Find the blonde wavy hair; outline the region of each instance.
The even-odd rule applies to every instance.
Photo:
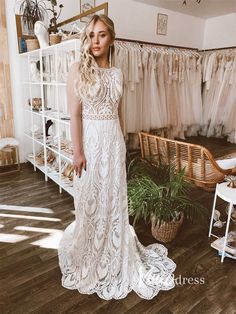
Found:
[[[103,14],[98,15],[93,15],[93,16],[84,29],[80,37],[81,43],[80,59],[78,63],[78,70],[79,72],[78,77],[77,86],[80,92],[86,92],[88,88],[96,82],[96,77],[98,66],[93,56],[90,51],[91,44],[91,40],[90,35],[91,29],[97,21],[103,22],[106,26],[111,36],[111,41],[114,42],[115,36],[114,24],[112,20],[107,16]],[[111,59],[114,52],[114,44],[110,45],[110,50],[107,57],[110,63],[109,57],[110,55]]]

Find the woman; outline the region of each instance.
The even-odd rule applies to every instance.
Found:
[[[126,169],[125,164],[126,148],[121,128],[121,109],[120,102],[122,94],[122,72],[117,68],[109,66],[109,58],[114,48],[115,35],[113,22],[105,15],[95,15],[85,29],[81,39],[81,56],[78,64],[73,65],[69,74],[67,88],[71,117],[71,132],[74,149],[74,199],[76,218],[65,230],[59,246],[59,263],[62,273],[62,285],[69,289],[77,289],[80,293],[91,294],[95,292],[103,299],[123,299],[132,289],[142,298],[151,299],[161,290],[167,290],[174,287],[174,281],[172,273],[176,266],[167,256],[167,250],[161,244],[154,244],[144,247],[138,240],[133,228],[129,223],[127,200]]]

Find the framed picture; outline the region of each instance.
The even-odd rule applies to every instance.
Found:
[[[80,13],[83,13],[89,10],[94,8],[95,6],[95,0],[80,0]],[[92,15],[93,14],[90,14],[86,16],[81,18],[80,21],[84,23],[86,23],[91,19]]]
[[[164,14],[158,13],[157,18],[157,34],[162,35],[167,35],[167,29],[168,15]]]

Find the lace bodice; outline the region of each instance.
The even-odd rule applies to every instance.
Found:
[[[86,95],[80,94],[81,99],[82,103],[82,118],[87,119],[103,120],[116,119],[118,118],[118,108],[121,97],[122,96],[123,78],[121,70],[115,67],[110,68],[98,68],[98,75],[96,83],[92,86],[91,86]]]

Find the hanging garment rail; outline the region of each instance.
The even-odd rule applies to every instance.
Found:
[[[199,50],[197,48],[193,48],[181,46],[169,45],[156,43],[143,41],[130,39],[118,38],[116,38],[117,41],[121,41],[137,43],[141,45],[143,44],[148,45],[163,46],[161,47],[174,48],[182,49],[197,50],[195,51]]]
[[[121,38],[116,38],[117,41],[121,41],[137,43],[142,44],[152,45],[165,47],[170,48],[187,49],[191,50],[195,50],[199,52],[216,51],[230,49],[235,49],[236,47],[236,46],[226,47],[219,48],[205,49],[201,49],[189,47],[179,46],[163,44],[157,43],[149,42],[138,40],[129,39]]]
[[[197,50],[200,52],[204,52],[217,51],[231,49],[235,49],[236,47],[236,46],[230,46],[232,47],[227,47],[217,48],[207,49]]]

